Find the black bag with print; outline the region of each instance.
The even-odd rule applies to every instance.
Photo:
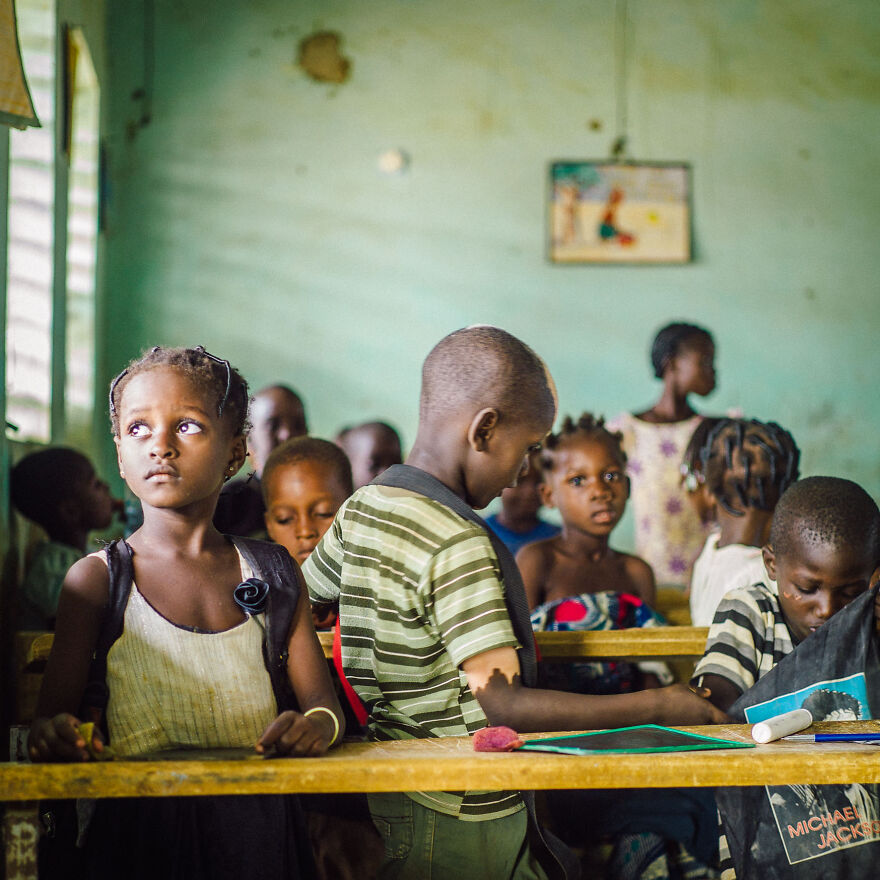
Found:
[[[880,792],[878,784],[861,784],[855,780],[841,785],[793,785],[719,788],[715,794],[738,880],[832,880],[876,876],[880,852]],[[755,721],[745,713],[748,709],[787,695],[797,695],[797,704],[811,711],[815,721],[880,718],[880,665],[874,616],[876,587],[848,605],[802,643],[733,704],[728,713],[738,722]],[[773,715],[793,707],[781,706]]]

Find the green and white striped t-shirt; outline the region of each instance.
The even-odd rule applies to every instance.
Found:
[[[436,501],[404,489],[370,485],[358,490],[339,510],[332,525],[302,568],[313,600],[339,601],[342,664],[349,681],[368,710],[370,737],[380,740],[470,735],[488,722],[460,667],[465,660],[498,647],[518,647],[507,611],[498,561],[484,530]],[[435,810],[467,820],[484,820],[507,815],[522,808],[521,798],[514,792],[468,792],[409,792],[413,800]]]

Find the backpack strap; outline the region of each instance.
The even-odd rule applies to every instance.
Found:
[[[302,575],[285,548],[279,545],[264,541],[236,536],[227,536],[257,576],[270,586],[265,609],[264,661],[269,674],[279,711],[286,709],[299,709],[288,675],[288,645],[291,626],[299,597],[306,589]]]
[[[521,575],[510,551],[485,522],[467,503],[436,478],[421,469],[406,465],[393,465],[373,480],[373,484],[401,488],[418,493],[442,504],[463,518],[478,525],[485,531],[499,562],[504,586],[505,601],[514,633],[521,646],[518,652],[523,685],[534,687],[537,681],[537,658],[535,637],[531,625],[529,608]]]
[[[106,683],[107,656],[110,648],[123,632],[125,612],[134,575],[131,548],[123,539],[116,539],[105,546],[109,578],[108,598],[89,671],[88,679],[83,695],[82,706],[84,718],[98,712],[102,715],[106,709],[109,695]]]

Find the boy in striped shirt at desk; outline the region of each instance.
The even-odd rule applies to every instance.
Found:
[[[590,729],[648,722],[711,723],[725,718],[704,699],[682,686],[626,695],[590,696],[535,689],[535,649],[522,582],[510,553],[473,511],[482,508],[526,471],[528,457],[549,433],[556,414],[556,389],[544,363],[522,342],[499,328],[476,326],[449,334],[430,352],[423,367],[418,436],[406,464],[393,467],[348,499],[303,568],[313,601],[339,603],[342,664],[347,677],[368,711],[368,734],[375,740],[469,735],[488,724],[504,724],[521,731]],[[381,878],[536,878],[574,876],[567,852],[526,833],[535,816],[528,792],[462,791],[369,795],[370,813],[386,844]]]
[[[710,700],[725,711],[805,639],[876,582],[880,564],[880,509],[870,496],[853,481],[831,477],[811,477],[793,483],[782,496],[774,512],[769,542],[762,550],[768,581],[728,592],[715,613],[704,655],[695,668],[693,682],[711,690]],[[736,880],[736,873],[726,835],[721,831],[719,840],[721,880]],[[880,594],[874,605],[874,618],[880,622]],[[815,715],[818,722],[827,716]]]

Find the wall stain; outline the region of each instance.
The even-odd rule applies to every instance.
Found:
[[[807,411],[806,416],[807,424],[811,427],[816,428],[833,423],[835,418],[835,407],[833,402],[829,401],[824,401],[819,406]]]
[[[307,75],[319,82],[341,83],[346,81],[350,74],[351,62],[339,52],[341,38],[339,34],[329,31],[320,31],[300,40],[297,63]]]

